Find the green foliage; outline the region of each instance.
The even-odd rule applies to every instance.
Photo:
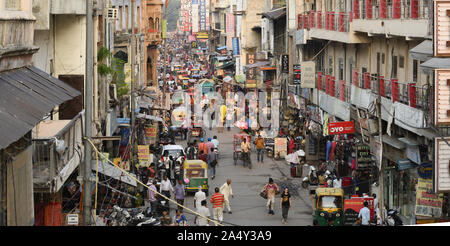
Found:
[[[118,58],[115,58],[109,50],[105,47],[101,47],[98,51],[97,56],[98,66],[97,64],[99,76],[104,76],[111,75],[112,79],[111,83],[116,84],[117,91],[117,95],[119,98],[124,95],[128,94],[129,90],[127,83],[125,82],[125,78],[124,74],[123,69],[125,63],[126,62]],[[111,66],[108,66],[107,61],[108,57],[111,61]]]

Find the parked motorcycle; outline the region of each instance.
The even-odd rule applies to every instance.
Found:
[[[309,170],[307,175],[303,178],[302,183],[302,187],[306,189],[309,185],[313,184],[315,185],[319,183],[317,172],[315,167],[311,165],[310,167],[309,165]]]
[[[387,217],[385,221],[385,224],[388,226],[402,226],[403,224],[402,220],[401,219],[398,215],[398,211],[394,209],[389,209],[387,213]]]

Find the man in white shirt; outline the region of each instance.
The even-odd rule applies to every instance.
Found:
[[[169,198],[170,198],[170,191],[174,192],[173,191],[173,188],[171,183],[168,179],[167,175],[165,175],[163,180],[161,181],[160,188],[160,193],[161,193],[165,196]]]
[[[364,201],[364,206],[360,211],[358,217],[359,218],[361,218],[361,226],[369,226],[370,216],[370,211],[368,207],[368,202],[366,201]]]
[[[210,141],[214,144],[214,148],[217,148],[218,150],[219,146],[219,142],[217,138],[217,136],[214,136],[212,140]]]
[[[207,206],[207,202],[206,200],[202,200],[201,202],[201,206],[197,209],[197,213],[205,217],[209,217],[210,216],[210,212]],[[206,219],[202,217],[197,215],[194,220],[194,225],[198,220],[198,225],[201,226],[209,226],[209,220]]]
[[[199,191],[195,193],[194,200],[194,207],[196,208],[200,208],[201,206],[201,202],[204,200],[206,200],[206,196],[205,192],[202,191],[202,187],[200,185],[199,187]]]
[[[223,184],[220,189],[220,193],[224,195],[224,204],[227,208],[230,215],[232,213],[230,205],[229,198],[230,194],[231,195],[233,199],[234,197],[231,186],[231,179],[229,178],[226,183]]]

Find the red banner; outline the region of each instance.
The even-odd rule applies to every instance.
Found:
[[[415,85],[416,85],[415,83],[411,83],[407,86],[409,86],[409,99],[410,107],[416,108],[417,107],[416,102],[416,89]]]
[[[318,89],[319,91],[322,90],[322,72],[317,72]]]
[[[364,201],[368,201],[368,207],[370,211],[370,219],[372,220],[374,217],[374,198],[372,197],[353,197],[350,199],[345,199],[344,204],[344,212],[346,215],[349,214],[353,214],[357,215],[359,212],[364,206]]]
[[[380,90],[379,92],[382,97],[385,97],[385,81],[384,76],[380,76],[379,79],[380,86]]]
[[[360,12],[359,5],[359,0],[353,0],[353,19],[359,19],[359,10]]]
[[[395,102],[399,100],[399,88],[398,79],[391,79],[391,84],[392,102]]]
[[[338,122],[328,123],[329,133],[329,135],[351,134],[353,134],[355,131],[354,122],[352,121],[346,121],[344,122]]]
[[[380,16],[382,19],[386,19],[387,15],[386,16],[387,6],[387,0],[380,0]]]
[[[318,29],[322,29],[322,13],[323,12],[319,11],[317,13],[317,27]]]

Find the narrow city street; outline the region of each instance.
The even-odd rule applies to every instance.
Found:
[[[225,129],[223,133],[217,133],[217,130],[210,131],[206,128],[207,136],[210,137],[217,136],[220,143],[220,157],[218,166],[216,168],[216,175],[215,179],[209,178],[210,192],[210,198],[213,193],[214,188],[222,186],[229,177],[233,180],[231,184],[235,197],[230,199],[232,214],[228,214],[227,208],[224,211],[224,225],[239,226],[277,226],[282,225],[281,220],[281,210],[279,206],[280,198],[278,195],[275,204],[275,215],[269,215],[266,206],[266,200],[260,197],[259,193],[270,177],[274,178],[274,182],[281,187],[289,187],[292,197],[292,208],[290,208],[287,226],[305,226],[312,225],[312,204],[306,189],[301,188],[301,178],[291,178],[289,175],[289,167],[284,160],[277,161],[264,155],[264,163],[258,163],[256,157],[256,151],[253,149],[251,156],[252,162],[252,169],[243,166],[241,161],[235,166],[233,162],[233,134],[239,132],[237,128],[232,128],[229,132]],[[195,211],[193,206],[194,202],[194,195],[191,194],[186,197],[184,205]],[[195,216],[185,212],[185,213],[191,225]],[[177,144],[181,144],[185,147],[186,141],[177,140]]]

